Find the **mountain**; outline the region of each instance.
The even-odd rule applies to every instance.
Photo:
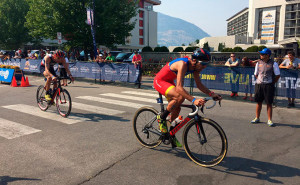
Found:
[[[209,37],[210,35],[205,32],[200,28],[193,24],[178,18],[172,17],[158,12],[158,45],[163,46],[180,46],[185,43],[186,47],[189,43],[195,42],[198,38],[199,40],[205,37]]]

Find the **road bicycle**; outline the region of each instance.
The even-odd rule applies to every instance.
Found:
[[[65,79],[69,79],[70,81],[67,83],[69,84],[71,83],[71,79],[68,77],[58,77],[57,76],[56,81],[52,81],[51,84],[57,83],[58,84],[57,88],[53,90],[51,95],[52,99],[51,101],[47,101],[45,98],[46,92],[44,85],[40,85],[37,90],[36,97],[38,106],[42,111],[46,111],[47,109],[53,105],[56,105],[56,107],[59,113],[62,117],[68,117],[71,111],[72,105],[71,97],[69,93],[66,89],[62,88],[61,84],[61,80]]]
[[[157,119],[157,115],[164,111],[164,106],[162,96],[160,93],[157,101],[161,107],[161,111],[159,112],[152,107],[140,107],[135,114],[133,121],[133,128],[137,139],[144,147],[153,148],[159,146],[162,142],[165,144],[171,144],[173,148],[174,146],[172,139],[179,130],[185,125],[186,126],[183,132],[182,138],[185,151],[190,159],[197,164],[204,167],[211,167],[217,165],[225,158],[228,147],[228,142],[225,133],[219,124],[208,118],[203,117],[198,114],[199,109],[203,112],[203,107],[198,107],[194,105],[182,105],[180,106],[192,109],[192,112],[184,119],[173,128],[169,129],[166,134],[161,133]],[[213,108],[216,104],[215,100],[213,105],[205,108],[208,109]],[[214,100],[211,98],[205,98],[205,101]]]

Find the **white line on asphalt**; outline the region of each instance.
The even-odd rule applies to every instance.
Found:
[[[129,94],[134,95],[149,96],[150,97],[159,98],[158,92],[154,93],[150,93],[137,91],[122,91],[121,93]],[[163,98],[165,98],[164,95]]]
[[[104,103],[117,105],[122,106],[134,108],[138,108],[143,107],[148,105],[135,103],[123,101],[110,99],[100,97],[86,96],[78,96],[80,97],[75,97],[77,98],[87,100],[99,102]]]
[[[42,111],[37,107],[27,105],[23,104],[18,104],[14,105],[3,106],[1,107],[5,108],[17,111],[28,114],[36,116],[43,118],[52,120],[60,122],[67,124],[72,124],[76,123],[90,120],[90,119],[82,117],[74,116],[70,115],[69,117],[65,118],[59,115],[56,111],[48,110],[44,112],[45,111]]]
[[[87,111],[96,113],[104,115],[115,115],[124,113],[126,111],[121,111],[113,109],[112,109],[101,107],[90,105],[74,102],[72,102],[72,107],[78,109]]]
[[[143,98],[134,96],[130,96],[119,94],[110,93],[106,93],[104,94],[100,94],[101,96],[105,96],[119,98],[123,98],[129,100],[133,100],[146,102],[151,103],[157,103],[156,99],[152,98],[148,99],[150,98]]]
[[[0,118],[0,136],[5,138],[8,139],[12,139],[26,135],[32,134],[38,132],[42,131],[31,127],[30,127],[14,122]]]

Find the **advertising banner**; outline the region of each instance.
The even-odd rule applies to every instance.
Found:
[[[266,43],[274,44],[275,31],[276,13],[276,9],[275,7],[273,8],[268,8],[263,10],[262,17],[262,23],[261,36],[261,40],[266,40]]]
[[[11,82],[13,77],[14,71],[14,69],[8,69],[0,68],[0,81],[7,82]]]

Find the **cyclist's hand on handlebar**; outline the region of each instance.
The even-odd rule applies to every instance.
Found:
[[[202,106],[207,102],[203,99],[196,99],[194,102],[195,105],[198,106]]]
[[[222,100],[222,96],[218,94],[214,94],[210,97],[214,98],[212,99],[216,101],[218,100],[221,101]]]
[[[72,82],[74,82],[75,79],[74,78],[71,74],[70,76],[69,76]]]

